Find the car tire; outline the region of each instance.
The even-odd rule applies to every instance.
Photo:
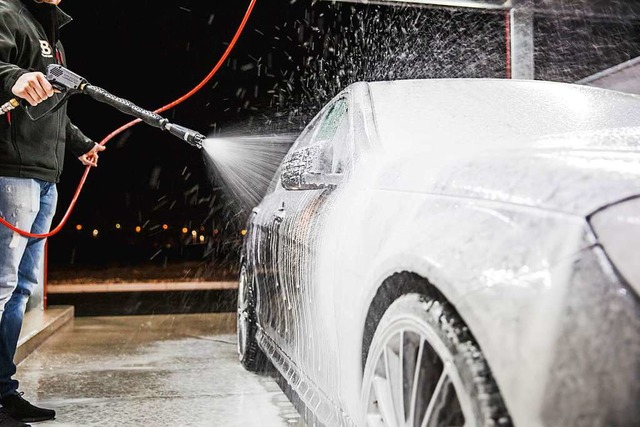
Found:
[[[508,426],[512,424],[499,390],[481,350],[467,327],[451,305],[442,298],[428,297],[415,292],[400,297],[390,305],[378,324],[370,345],[364,371],[362,387],[362,426]]]
[[[240,271],[237,302],[237,344],[239,360],[245,369],[252,372],[259,372],[264,369],[267,361],[266,357],[258,345],[256,338],[256,332],[257,328],[255,306],[255,288],[252,280],[248,273],[246,266],[243,264]]]

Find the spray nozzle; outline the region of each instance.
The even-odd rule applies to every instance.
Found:
[[[168,131],[175,136],[198,148],[202,149],[202,144],[206,137],[198,132],[191,130],[182,126],[170,123],[167,122],[164,126],[164,129]]]

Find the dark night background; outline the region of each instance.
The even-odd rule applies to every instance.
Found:
[[[451,77],[506,77],[505,12],[340,4],[312,1],[260,0],[243,36],[224,67],[199,93],[163,115],[170,120],[206,134],[266,135],[295,133],[334,95],[353,81]],[[114,277],[132,276],[135,267],[152,266],[158,278],[168,274],[170,265],[189,263],[194,267],[180,274],[189,279],[217,277],[234,273],[246,213],[237,209],[208,169],[202,153],[165,132],[140,123],[107,143],[107,150],[101,155],[99,168],[92,170],[77,206],[63,231],[49,240],[49,279],[78,275],[84,270],[111,270]],[[75,19],[61,31],[69,68],[93,83],[150,111],[166,105],[194,88],[209,72],[227,46],[250,1],[225,2],[205,0],[125,0],[92,1],[64,0],[60,6]],[[640,54],[637,19],[626,17],[612,19],[543,15],[536,17],[536,78],[571,82]],[[133,118],[86,97],[76,96],[69,103],[69,117],[90,137],[97,141]],[[84,169],[76,159],[68,156],[59,189],[60,195],[54,226],[61,220]],[[199,239],[192,240],[191,231],[196,230]]]

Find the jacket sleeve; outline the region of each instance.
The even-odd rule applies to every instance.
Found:
[[[85,154],[92,149],[95,145],[94,141],[83,134],[78,127],[75,126],[67,116],[66,121],[66,145],[69,151],[70,151],[77,157],[81,156]]]
[[[18,24],[12,14],[5,12],[0,15],[0,95],[4,102],[14,96],[11,90],[19,77],[29,71],[21,68],[14,64],[21,41],[18,38],[20,34]]]

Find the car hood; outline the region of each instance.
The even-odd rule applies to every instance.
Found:
[[[602,207],[627,197],[640,193],[640,127],[628,127],[585,132],[572,132],[522,140],[515,144],[510,141],[483,146],[458,144],[398,152],[386,149],[380,151],[369,160],[380,166],[371,178],[375,189],[425,193],[521,205],[571,214],[586,216]]]
[[[391,150],[415,150],[421,147],[437,147],[441,149],[456,149],[462,145],[481,147],[514,145],[520,147],[537,138],[569,132],[589,132],[626,127],[640,126],[640,96],[615,91],[558,82],[494,79],[428,79],[369,83],[374,118],[380,144]]]

